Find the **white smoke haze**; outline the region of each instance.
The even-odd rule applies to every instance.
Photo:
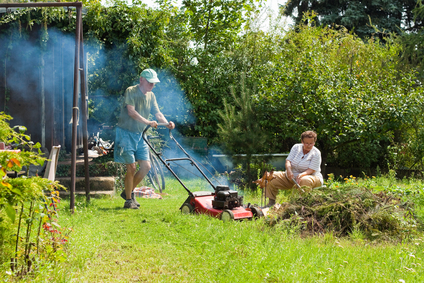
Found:
[[[204,174],[205,176],[193,165],[190,160],[185,160],[171,161],[167,162],[176,175],[184,182],[184,180],[197,180],[198,182],[195,188],[188,188],[193,191],[211,191],[214,189],[206,179],[207,177],[214,186],[221,185],[229,185],[228,179],[220,172],[217,171],[214,165],[215,160],[211,160],[211,154],[206,152],[199,152],[191,148],[189,143],[185,143],[181,136],[178,137],[178,130],[177,128],[172,131],[173,136],[186,152],[193,160]],[[169,139],[169,130],[166,130],[165,134],[160,131],[167,143],[167,147],[162,150],[162,159],[187,158],[187,156],[181,149],[177,147],[175,142]],[[165,168],[167,177],[173,175]]]
[[[6,87],[11,99],[6,103],[13,118],[11,125],[25,125],[34,142],[40,142],[44,145],[46,140],[50,139],[48,131],[48,124],[53,123],[55,130],[56,139],[69,151],[71,147],[71,124],[72,116],[75,48],[75,34],[63,32],[50,27],[44,35],[42,29],[34,27],[32,31],[25,31],[13,30],[11,37],[0,37],[0,49],[4,55],[2,63],[7,73],[1,75],[6,80],[1,80],[2,87]],[[95,134],[99,131],[98,124],[104,124],[110,126],[115,126],[116,120],[121,99],[127,87],[138,83],[140,70],[136,71],[133,62],[126,57],[125,48],[115,46],[106,48],[104,44],[93,38],[84,38],[84,55],[87,63],[85,71],[88,88],[87,96],[90,102],[89,125],[89,135]],[[153,67],[156,70],[161,81],[153,90],[157,98],[160,109],[168,119],[175,122],[178,126],[173,133],[177,140],[197,163],[214,185],[228,185],[228,179],[224,176],[220,175],[223,171],[218,168],[208,151],[200,153],[196,150],[191,149],[189,144],[184,144],[178,127],[183,127],[187,124],[196,124],[196,118],[192,114],[192,107],[174,75],[170,71]],[[212,188],[198,170],[186,160],[175,166],[176,173],[182,178],[196,178],[205,183],[201,190],[211,190]],[[185,157],[183,153],[169,141],[169,148],[164,151],[164,155],[168,158]],[[79,126],[83,125],[79,118]],[[131,83],[121,83],[125,80]],[[41,39],[45,40],[40,44]]]
[[[73,66],[75,46],[74,37],[60,32],[54,29],[49,29],[48,36],[39,26],[35,26],[30,30],[20,30],[12,27],[5,31],[0,38],[0,51],[3,55],[0,60],[2,67],[0,72],[2,77],[0,88],[4,94],[2,111],[5,111],[12,116],[11,126],[20,125],[26,126],[33,142],[39,142],[44,146],[46,142],[52,139],[50,130],[53,122],[62,134],[67,130],[72,108],[63,106],[72,102],[73,88]],[[61,113],[62,119],[55,119],[57,113]]]

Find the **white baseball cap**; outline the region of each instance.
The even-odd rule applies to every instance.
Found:
[[[140,75],[140,77],[144,77],[148,82],[153,83],[159,83],[160,81],[157,76],[157,73],[152,69],[144,69]]]

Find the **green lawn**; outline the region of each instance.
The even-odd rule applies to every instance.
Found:
[[[43,266],[36,278],[24,280],[35,282],[404,282],[424,282],[424,248],[423,237],[404,243],[373,243],[356,238],[350,239],[338,239],[329,234],[307,238],[301,238],[295,233],[279,226],[269,227],[263,220],[225,222],[203,215],[181,215],[179,208],[188,195],[178,182],[168,180],[166,195],[163,200],[151,199],[137,199],[142,204],[140,210],[131,210],[123,209],[123,200],[118,197],[93,199],[89,206],[85,206],[85,198],[77,198],[77,206],[74,215],[69,214],[69,201],[65,199],[60,204],[60,217],[59,222],[62,227],[72,227],[73,231],[70,235],[67,260],[57,265]],[[205,190],[200,182],[186,182],[188,188],[199,188],[194,190]],[[244,202],[258,203],[259,200],[247,195]]]

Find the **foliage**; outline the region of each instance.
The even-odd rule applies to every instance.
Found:
[[[231,92],[234,102],[230,104],[224,97],[224,110],[218,112],[223,122],[218,124],[218,134],[225,149],[230,155],[237,154],[246,154],[246,158],[243,161],[243,166],[246,170],[246,175],[250,178],[250,164],[252,160],[252,155],[261,151],[265,143],[266,145],[266,138],[258,122],[257,116],[252,106],[252,96],[244,83],[244,77],[241,76],[240,90],[236,90],[235,88],[231,88]]]
[[[13,226],[13,230],[9,228],[14,234],[7,235],[10,240],[5,240],[2,246],[3,249],[0,255],[3,258],[10,258],[10,274],[18,278],[21,278],[38,271],[41,265],[51,262],[58,263],[63,261],[67,258],[66,247],[71,229],[62,228],[58,223],[58,219],[57,206],[60,200],[58,191],[52,191],[49,195],[45,195],[40,199],[35,199],[28,203],[30,207],[22,202],[20,206],[20,213],[16,223],[7,221],[0,223],[3,225]]]
[[[371,175],[370,170],[374,170],[378,164],[387,165],[383,167],[385,168],[389,165],[384,158],[390,155],[390,146],[387,146],[387,143],[382,143],[377,140],[373,141],[370,141],[366,143],[361,143],[360,145],[355,143],[349,143],[342,146],[342,150],[337,150],[332,152],[328,155],[326,163],[330,165],[334,168],[341,168],[358,169],[359,172],[364,171]],[[394,164],[390,162],[390,166],[395,166]]]
[[[402,55],[402,59],[414,67],[418,71],[420,80],[422,83],[424,80],[424,64],[423,66],[424,58],[424,44],[423,46],[424,38],[424,29],[423,25],[424,13],[424,6],[421,0],[417,0],[417,5],[413,11],[414,17],[414,22],[420,22],[421,24],[411,32],[409,29],[401,34],[400,40],[402,45],[404,46]]]
[[[181,83],[181,85],[193,107],[191,111],[196,116],[197,121],[188,126],[190,130],[189,135],[207,137],[213,140],[217,138],[216,128],[220,118],[218,113],[223,107],[222,97],[229,96],[229,85],[235,85],[242,70],[235,70],[234,62],[225,55],[236,46],[242,28],[255,8],[254,1],[244,0],[215,1],[211,2],[194,0],[183,1],[182,9],[185,14],[189,36],[193,44],[192,48],[188,49],[186,54],[188,61],[178,69],[177,77]]]
[[[318,135],[317,147],[322,151],[323,164],[326,164],[328,155],[344,151],[346,145],[361,147],[365,144],[377,143],[384,149],[393,140],[399,141],[421,110],[423,89],[416,81],[415,73],[404,69],[397,59],[402,48],[398,43],[387,38],[384,46],[376,39],[370,39],[366,44],[360,39],[344,30],[335,30],[324,27],[315,27],[311,18],[305,18],[305,22],[295,30],[289,32],[278,44],[281,50],[272,67],[267,67],[258,103],[257,108],[258,113],[263,113],[263,117],[259,119],[266,130],[275,134],[275,144],[282,145],[279,141],[296,140],[304,130],[315,130]],[[381,158],[375,153],[369,157],[369,164],[376,164]],[[386,164],[378,164],[384,168]],[[363,167],[360,162],[357,167]]]
[[[330,173],[326,182],[325,181],[327,187],[334,189],[342,188],[344,186],[354,186],[365,187],[377,193],[382,192],[386,193],[398,198],[401,198],[402,202],[414,203],[414,215],[419,218],[420,223],[424,223],[424,211],[423,207],[424,201],[424,191],[422,178],[417,178],[413,176],[398,178],[395,170],[389,170],[388,173],[377,176],[368,176],[364,173],[362,178],[357,178],[351,175],[346,177],[341,176],[337,177]]]
[[[403,241],[403,237],[407,237],[418,232],[417,227],[418,223],[413,214],[413,204],[409,202],[402,202],[400,198],[384,192],[374,193],[368,188],[355,185],[348,185],[336,189],[325,187],[317,188],[306,194],[292,194],[287,202],[282,203],[280,207],[271,212],[269,216],[272,221],[282,221],[291,226],[299,226],[303,233],[321,233],[332,231],[335,236],[347,236],[355,231],[359,231],[365,235],[367,239],[373,240],[379,238]]]
[[[247,165],[240,163],[235,167],[233,171],[228,172],[224,172],[224,174],[227,178],[231,184],[233,184],[238,187],[239,190],[245,190],[250,191],[248,190],[256,191],[257,186],[252,183],[252,181],[259,179],[262,173],[266,171],[270,171],[275,168],[271,165],[257,159],[253,158],[252,162],[249,167],[250,171],[246,170]]]
[[[306,1],[296,0],[291,0],[286,3],[283,10],[284,15],[289,16],[294,20],[296,25],[302,25],[302,20],[305,13],[316,12],[319,18],[318,25],[331,26],[344,26],[350,31],[354,32],[363,39],[372,37],[376,32],[373,26],[378,28],[382,34],[391,32],[400,33],[401,29],[415,29],[422,23],[414,21],[413,12],[417,1],[413,0],[393,1],[322,1],[310,0]]]
[[[239,30],[245,19],[241,11],[247,7],[247,13],[253,8],[249,6],[249,1],[243,0],[229,1],[223,0],[211,2],[205,2],[193,0],[184,0],[182,4],[185,11],[188,17],[190,31],[196,44],[202,46],[203,51],[213,54],[219,53],[227,47],[232,45],[237,36]]]
[[[116,163],[112,161],[107,161],[105,162],[97,162],[89,165],[89,172],[90,176],[94,177],[101,176],[115,176],[120,175],[120,172],[124,170],[124,166],[122,164]],[[60,164],[57,169],[56,176],[61,177],[66,177],[70,176],[71,169],[71,165],[67,164]],[[85,177],[85,170],[84,166],[76,166],[76,177]]]
[[[38,176],[32,177],[25,176],[16,178],[8,178],[8,172],[16,173],[21,171],[23,167],[32,164],[42,164],[47,160],[32,150],[41,148],[39,144],[34,145],[30,144],[30,137],[10,127],[8,122],[12,117],[0,112],[0,139],[8,145],[13,144],[20,150],[0,151],[0,176],[1,180],[0,187],[0,258],[2,262],[9,262],[13,272],[17,276],[22,276],[38,267],[33,260],[44,259],[55,262],[59,257],[63,257],[61,249],[58,245],[64,243],[64,235],[52,235],[60,232],[51,225],[59,226],[53,215],[56,215],[55,207],[57,206],[58,196],[54,193],[44,193],[53,191],[58,188],[65,188],[59,184]],[[25,127],[14,127],[24,131]],[[42,226],[45,230],[41,231]],[[38,228],[36,225],[38,220]]]

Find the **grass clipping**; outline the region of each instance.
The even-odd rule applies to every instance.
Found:
[[[348,236],[359,232],[363,237],[371,240],[382,239],[402,240],[417,232],[417,220],[414,216],[413,211],[413,203],[409,202],[404,202],[399,198],[395,196],[384,192],[374,193],[363,187],[352,186],[339,189],[332,189],[325,187],[315,189],[307,193],[300,194],[299,192],[294,190],[288,198],[288,201],[274,207],[267,216],[271,225],[279,224],[286,227],[297,228],[303,235],[331,232],[336,236]]]

